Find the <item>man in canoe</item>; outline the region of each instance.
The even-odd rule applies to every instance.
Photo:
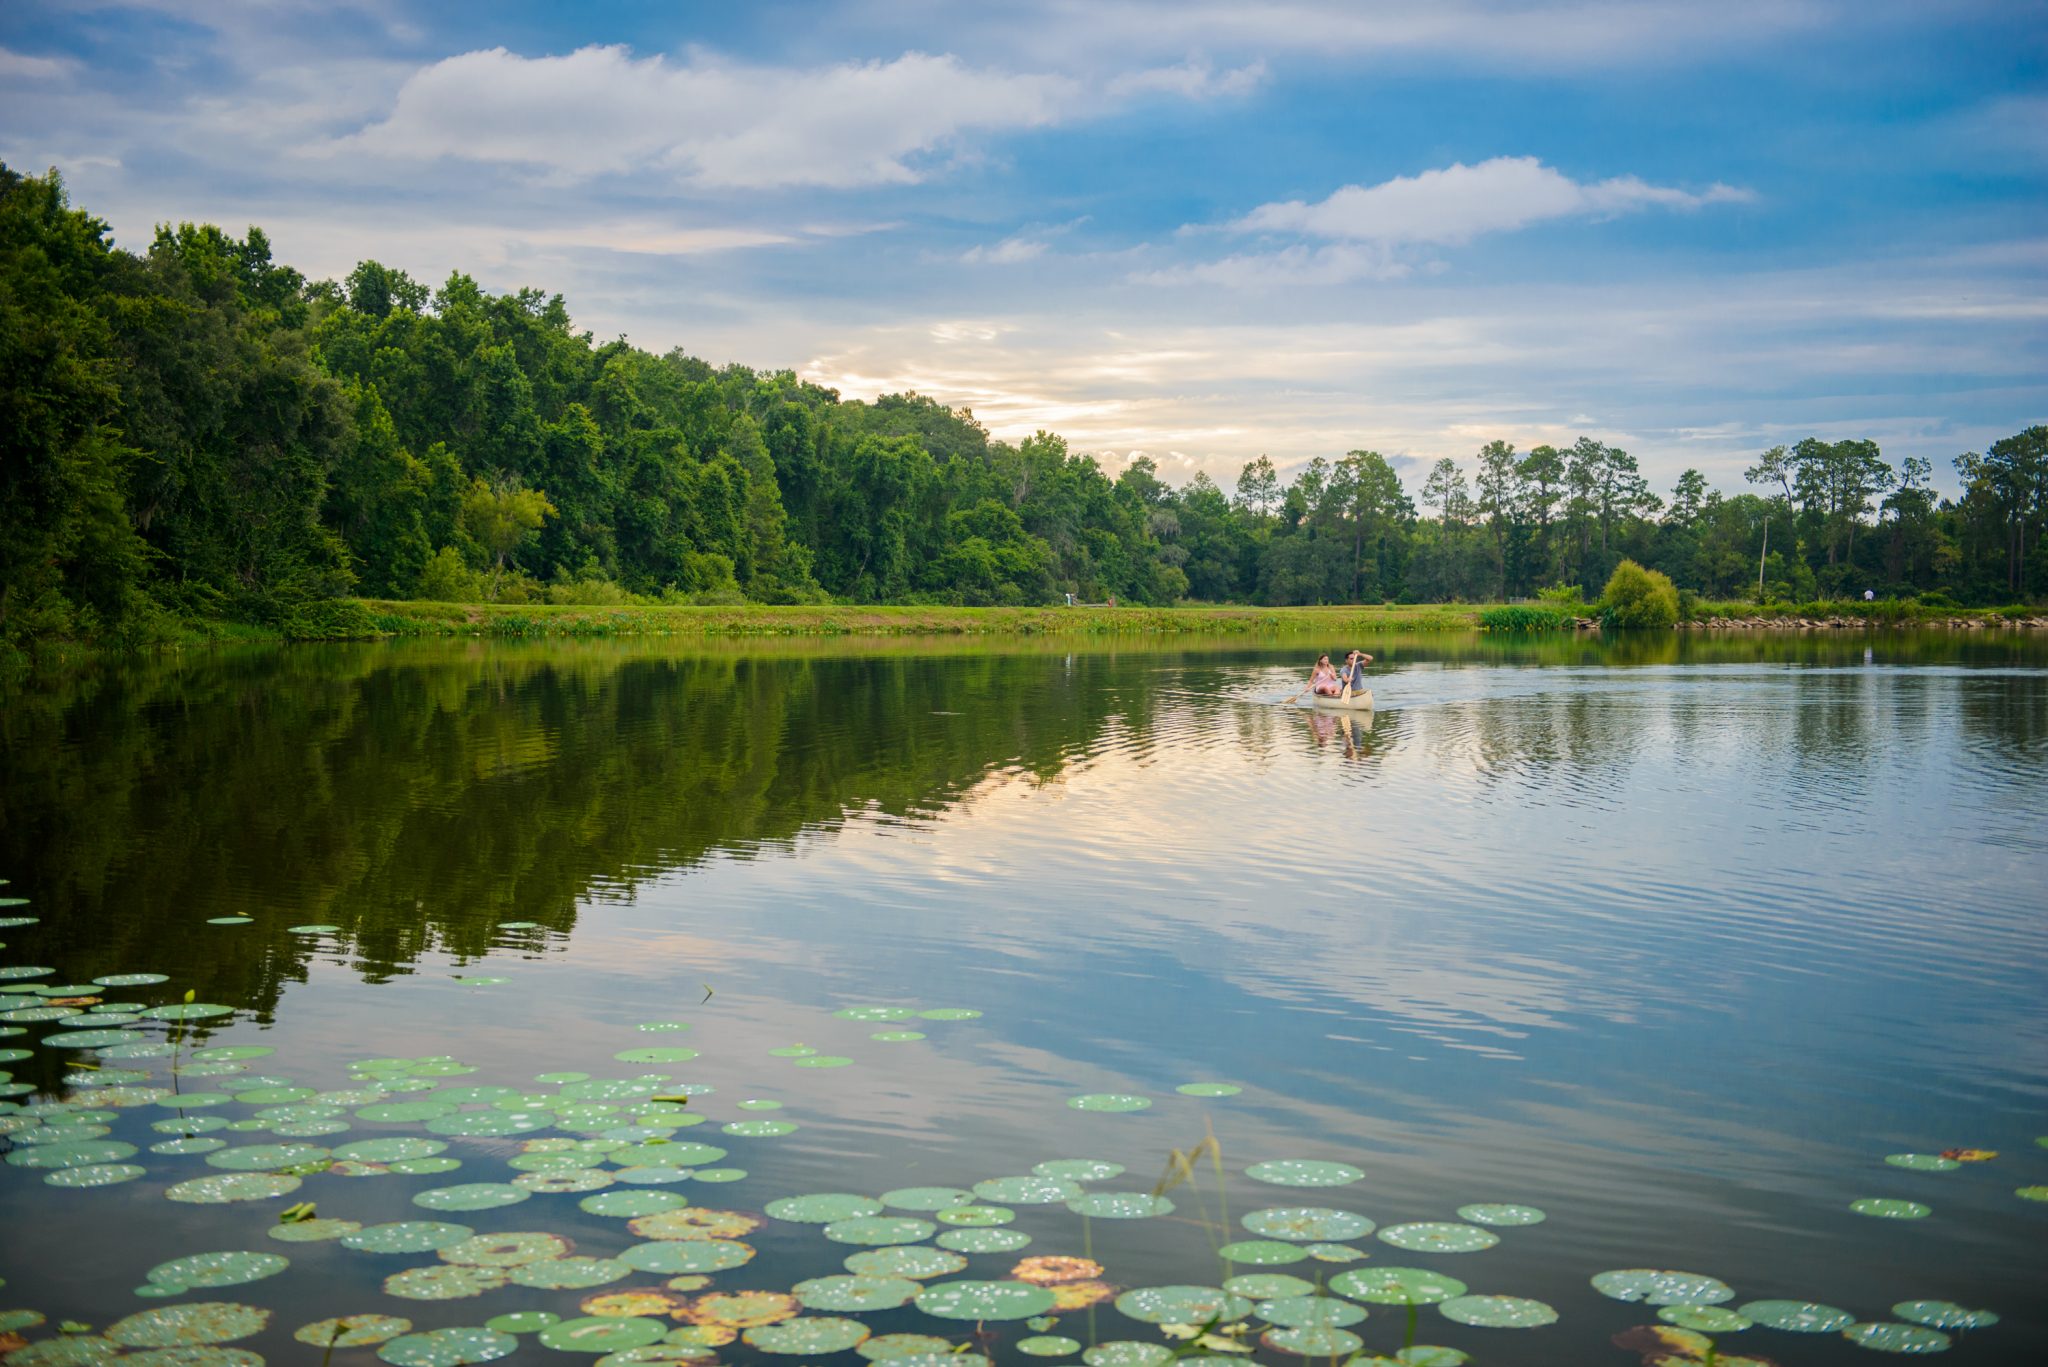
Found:
[[[1345,667],[1338,673],[1340,685],[1347,688],[1354,694],[1366,692],[1365,668],[1372,662],[1374,657],[1360,650],[1354,649],[1347,655]]]

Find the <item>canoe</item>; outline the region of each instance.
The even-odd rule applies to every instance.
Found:
[[[1341,711],[1372,710],[1374,706],[1373,695],[1370,690],[1352,693],[1348,698],[1343,698],[1311,694],[1310,699],[1312,705],[1320,709]]]

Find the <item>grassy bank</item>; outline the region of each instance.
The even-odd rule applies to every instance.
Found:
[[[646,606],[604,607],[468,604],[365,600],[364,615],[378,633],[399,637],[697,636],[944,636],[1021,635],[1066,636],[1320,633],[1340,637],[1375,632],[1471,631],[1477,628],[1477,608],[1460,605],[1360,606],[1285,608],[1233,607],[1116,607],[973,608],[932,606]]]

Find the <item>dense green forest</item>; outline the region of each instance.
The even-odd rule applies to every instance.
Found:
[[[2036,426],[1955,460],[1962,497],[1937,497],[1925,459],[1887,464],[1874,442],[1810,440],[1760,453],[1744,492],[1722,493],[1690,469],[1661,497],[1627,453],[1587,436],[1565,448],[1487,443],[1468,468],[1441,459],[1412,491],[1389,460],[1367,449],[1313,461],[1288,481],[1262,456],[1226,490],[1205,476],[1174,489],[1142,458],[1112,476],[1052,433],[1003,443],[964,414],[912,393],[862,403],[782,373],[651,353],[575,330],[563,299],[534,290],[492,296],[458,272],[436,290],[371,261],[340,282],[313,282],[275,260],[259,228],[240,239],[211,226],[164,227],[140,254],[112,247],[106,224],[70,206],[58,176],[0,171],[0,644],[64,638],[144,642],[191,618],[254,622],[299,635],[348,630],[356,596],[500,601],[905,602],[1008,604],[1058,601],[1323,603],[1510,599],[1563,583],[1595,591],[1626,557],[1710,596],[1777,596],[1945,594],[1962,603],[2035,599],[2048,592],[2048,427]]]

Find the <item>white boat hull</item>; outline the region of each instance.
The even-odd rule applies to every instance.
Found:
[[[1313,706],[1320,709],[1342,711],[1370,711],[1374,708],[1373,694],[1369,689],[1351,694],[1348,698],[1312,694],[1310,700]]]

